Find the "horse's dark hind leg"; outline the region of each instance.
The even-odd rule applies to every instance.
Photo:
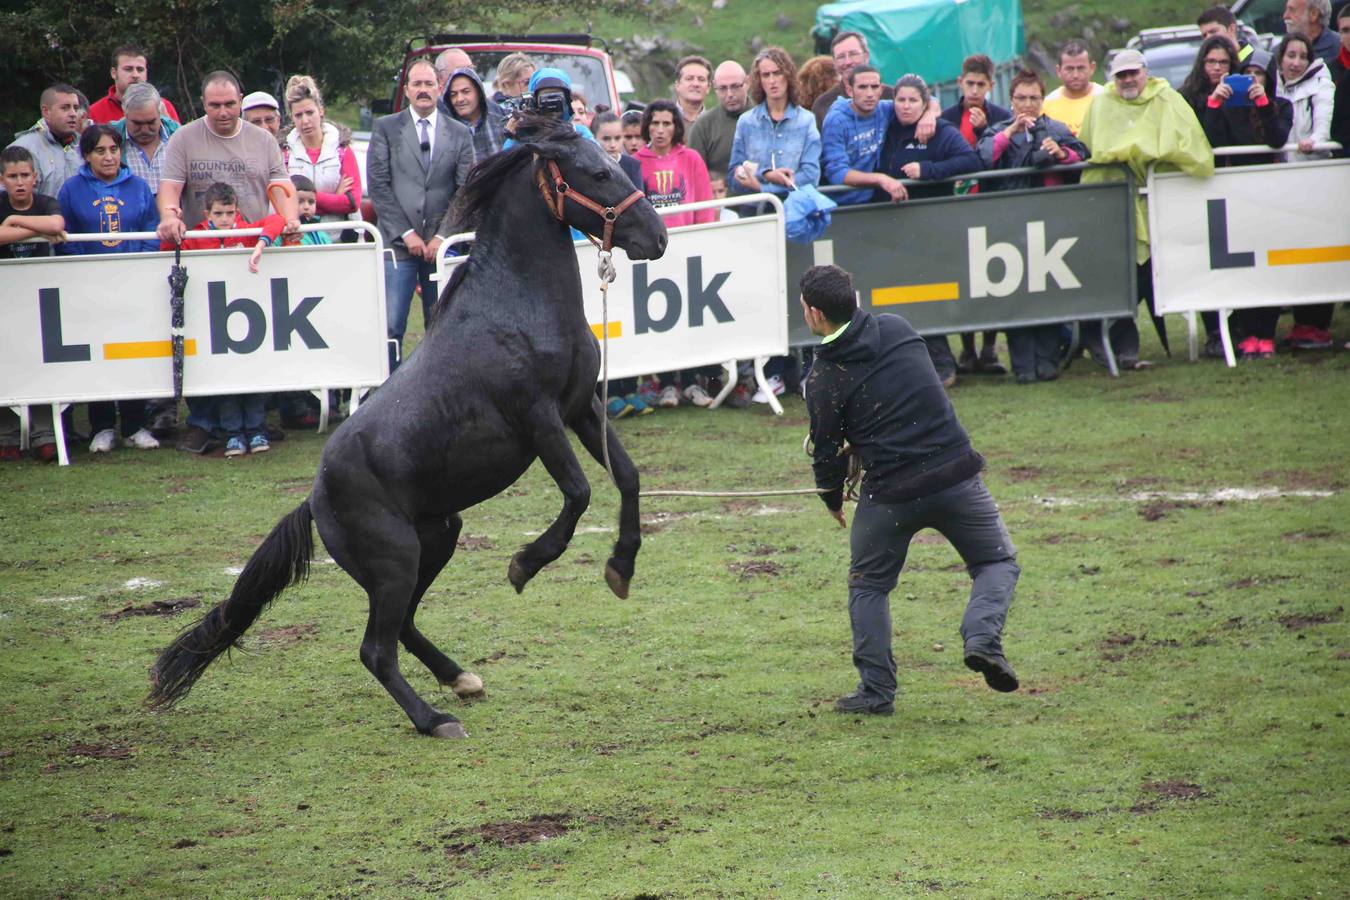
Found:
[[[607,441],[614,481],[621,495],[621,503],[618,538],[614,545],[613,554],[606,564],[605,575],[609,587],[621,599],[627,599],[630,581],[635,571],[635,559],[641,543],[639,507],[639,475],[636,467],[622,446],[613,428],[609,425],[598,398],[592,404],[591,414],[574,424],[573,428],[586,450],[603,466],[604,462],[602,439]]]
[[[411,612],[413,594],[419,580],[413,572],[420,571],[417,533],[410,523],[394,514],[371,511],[362,520],[362,563],[358,579],[369,595],[370,614],[360,652],[362,662],[407,714],[419,732],[439,737],[465,737],[464,729],[455,717],[441,712],[425,702],[409,684],[398,666],[398,641]]]
[[[541,568],[556,559],[564,552],[574,533],[576,525],[589,504],[590,487],[574,453],[556,409],[551,405],[540,405],[530,412],[536,426],[531,438],[536,453],[565,497],[561,513],[544,533],[516,553],[509,566],[508,579],[519,593]]]
[[[425,665],[439,682],[450,687],[459,696],[477,696],[482,694],[482,683],[479,677],[462,669],[456,662],[449,658],[417,629],[414,620],[418,606],[428,588],[453,555],[462,526],[462,519],[456,513],[449,516],[418,524],[418,531],[421,548],[418,579],[400,637],[403,646]]]

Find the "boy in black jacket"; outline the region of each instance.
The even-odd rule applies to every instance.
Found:
[[[845,442],[860,456],[865,475],[852,529],[849,598],[855,664],[862,679],[854,692],[834,704],[840,712],[891,715],[896,687],[896,667],[891,651],[890,591],[895,588],[912,536],[930,526],[945,535],[962,557],[974,582],[961,628],[966,666],[983,674],[988,685],[997,691],[1015,691],[1020,684],[1004,656],[1000,637],[1019,573],[1014,547],[995,504],[978,475],[985,464],[957,419],[922,340],[905,319],[894,315],[874,316],[858,309],[850,275],[835,266],[815,266],[801,276],[801,303],[808,327],[822,338],[806,386],[815,479],[828,510],[843,527],[842,488],[848,470]]]

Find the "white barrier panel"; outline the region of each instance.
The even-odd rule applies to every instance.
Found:
[[[769,215],[670,229],[668,249],[659,261],[632,261],[617,247],[612,255],[618,276],[608,289],[608,374],[611,379],[678,370],[730,361],[786,355],[788,347],[783,211],[778,199],[766,194],[749,199],[767,201],[773,209]],[[598,340],[605,321],[595,247],[587,241],[576,245],[587,318]],[[745,204],[748,198],[739,198],[658,209],[661,214]],[[462,260],[441,256],[442,276]],[[447,240],[446,245],[471,238],[466,233]]]
[[[247,272],[248,249],[185,252],[181,257],[189,275],[185,296],[184,393],[192,396],[302,390],[339,386],[360,388],[379,384],[388,374],[381,246],[379,242],[270,248],[264,252],[258,275]],[[173,395],[168,274],[175,255],[162,252],[0,261],[0,406],[162,397]]]
[[[1327,160],[1218,169],[1210,179],[1197,179],[1178,173],[1152,175],[1149,180],[1149,213],[1155,296],[1159,313],[1170,313],[1333,302],[1350,297],[1350,160]]]

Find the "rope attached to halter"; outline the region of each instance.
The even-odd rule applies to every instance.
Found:
[[[620,215],[646,195],[637,189],[616,206],[605,207],[568,185],[555,161],[548,160],[547,170],[552,180],[551,186],[540,169],[537,178],[541,194],[550,210],[560,222],[564,222],[565,205],[567,198],[598,214],[604,221],[603,239],[599,240],[587,233],[586,238],[598,249],[597,273],[600,280],[602,300],[601,340],[602,344],[602,457],[605,470],[613,482],[614,476],[608,446],[609,429],[607,415],[609,398],[608,383],[608,289],[618,275],[612,260],[613,234],[615,223]],[[827,489],[811,488],[755,491],[694,491],[672,490],[641,491],[640,497],[699,497],[724,498],[828,494]],[[844,486],[846,500],[856,500],[858,485],[862,474],[856,455],[850,453],[849,473]]]

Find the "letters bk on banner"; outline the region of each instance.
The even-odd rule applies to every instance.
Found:
[[[193,396],[372,386],[384,380],[388,371],[382,262],[377,243],[272,248],[265,252],[258,275],[247,272],[248,249],[187,252],[181,256],[189,276],[185,299],[184,394]],[[168,274],[174,257],[172,252],[0,261],[0,404],[9,405],[162,397],[173,395]]]

